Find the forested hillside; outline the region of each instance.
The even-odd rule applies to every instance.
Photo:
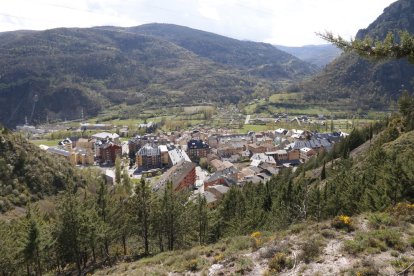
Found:
[[[66,188],[67,183],[75,183],[82,186],[83,181],[80,172],[76,170],[67,160],[50,155],[29,142],[24,138],[19,135],[13,134],[6,129],[0,128],[0,214],[17,206],[25,206],[30,202],[34,202],[52,195],[55,195]]]
[[[0,48],[0,122],[10,127],[23,123],[26,116],[30,123],[45,122],[47,117],[51,120],[79,119],[83,110],[85,116],[95,115],[106,107],[123,104],[132,105],[143,108],[206,102],[219,103],[235,103],[255,97],[268,95],[293,80],[300,80],[316,71],[312,66],[267,44],[241,41],[184,27],[158,24],[132,28],[102,27],[85,29],[65,28],[42,31],[24,31],[1,33]],[[157,31],[156,36],[149,31]]]
[[[330,64],[317,76],[311,80],[304,83],[300,90],[305,91],[307,100],[316,103],[333,104],[347,101],[349,106],[363,109],[371,107],[383,109],[389,107],[390,100],[396,100],[401,94],[404,89],[411,91],[413,90],[414,67],[405,59],[395,60],[375,61],[360,57],[352,53],[344,53]],[[366,29],[361,30],[356,34],[356,38],[362,39],[367,36],[373,39],[379,40],[383,40],[389,31],[398,34],[398,31],[406,30],[412,34],[414,33],[414,5],[412,1],[406,0],[401,0],[392,4]]]

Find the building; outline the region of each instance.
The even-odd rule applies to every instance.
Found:
[[[113,126],[109,124],[94,124],[86,123],[82,123],[81,122],[80,127],[82,131],[89,130],[109,130],[113,128]]]
[[[47,146],[43,148],[49,153],[61,156],[65,158],[73,165],[93,165],[94,163],[94,157],[93,152],[92,150],[78,149],[72,149],[68,150],[65,148],[61,146],[62,147],[47,147]]]
[[[73,143],[71,139],[70,138],[66,138],[64,139],[57,144],[61,147],[64,148],[69,151],[73,148]]]
[[[206,199],[208,207],[216,207],[223,197],[230,189],[229,187],[222,185],[214,185],[209,187],[205,190],[204,195]]]
[[[161,152],[158,146],[151,144],[145,144],[136,154],[136,163],[138,167],[146,170],[151,169],[159,168],[162,166],[161,159]]]
[[[142,136],[138,135],[128,141],[129,155],[130,158],[133,159],[136,157],[136,152],[142,147],[147,144],[158,144],[158,137],[154,135],[147,135],[149,134]]]
[[[150,122],[146,123],[138,124],[138,128],[140,129],[144,129],[146,133],[151,133],[155,131],[157,127],[157,124],[153,122]]]
[[[209,186],[218,185],[218,184],[223,185],[230,186],[235,185],[237,184],[238,176],[239,171],[233,166],[220,171],[218,171],[214,173],[204,181],[204,189],[208,188]]]
[[[165,145],[159,145],[158,147],[160,152],[161,164],[163,166],[168,166],[169,164],[169,160],[168,147]]]
[[[79,138],[76,142],[76,146],[77,148],[86,149],[94,150],[96,141],[97,140],[93,139]]]
[[[122,154],[122,146],[119,145],[112,142],[108,142],[104,143],[98,144],[96,146],[96,155],[98,163],[114,164],[117,157],[121,158]]]
[[[97,140],[100,141],[110,141],[115,143],[119,143],[119,135],[115,133],[103,132],[101,133],[99,133],[92,135],[92,138]]]
[[[169,166],[173,166],[177,164],[182,161],[192,162],[191,161],[191,160],[187,154],[186,152],[181,149],[177,148],[173,147],[175,148],[171,148],[168,152],[168,162]]]
[[[267,151],[267,147],[262,145],[253,144],[249,144],[247,148],[248,148],[248,149],[252,154],[265,153]]]
[[[301,149],[300,150],[300,159],[305,162],[309,160],[312,157],[318,154],[317,153],[315,150],[314,150],[310,148],[306,147]]]
[[[197,164],[200,160],[200,158],[206,158],[207,156],[210,152],[210,148],[208,144],[201,140],[189,140],[187,144],[187,153],[189,157],[193,162],[197,162]]]
[[[163,190],[166,186],[169,181],[171,181],[173,190],[176,191],[184,190],[193,188],[196,181],[196,163],[190,162],[183,160],[172,167],[165,173],[163,175],[159,181],[154,185],[153,191],[157,192]]]

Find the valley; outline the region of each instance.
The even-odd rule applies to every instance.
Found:
[[[371,275],[410,275],[414,273],[414,45],[414,4],[408,0],[398,0],[388,6],[368,27],[357,32],[355,40],[348,41],[326,32],[332,45],[282,46],[264,37],[258,42],[238,36],[229,36],[170,23],[147,23],[139,25],[94,25],[0,32],[0,274],[5,276],[24,275]],[[205,7],[198,7],[204,21],[213,20],[217,26],[225,15]],[[91,10],[111,5],[88,5],[87,15],[93,17]],[[234,14],[244,7],[228,2]],[[193,16],[184,12],[175,16],[182,19]],[[263,18],[275,11],[258,11]],[[24,19],[16,17],[7,24]]]

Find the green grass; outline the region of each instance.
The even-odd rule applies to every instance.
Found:
[[[258,125],[246,124],[248,125],[243,125],[243,128],[239,129],[238,130],[239,133],[246,133],[250,131],[254,131],[257,132],[269,130],[275,129],[274,126],[275,125]]]
[[[49,140],[47,139],[42,139],[40,140],[28,140],[32,143],[38,146],[40,145],[53,146],[57,146],[58,144],[62,139]]]
[[[269,98],[269,102],[274,103],[280,103],[292,101],[301,100],[303,96],[303,93],[295,93],[283,92],[285,93],[280,93],[271,95]]]

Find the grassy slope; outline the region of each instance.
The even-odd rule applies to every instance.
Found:
[[[188,250],[168,252],[130,263],[122,263],[113,267],[94,272],[98,275],[163,275],[171,272],[181,275],[193,272],[202,275],[213,271],[215,275],[228,275],[232,274],[245,275],[262,275],[266,273],[275,273],[275,263],[281,265],[273,257],[277,255],[281,258],[285,258],[287,264],[280,266],[280,275],[335,275],[346,272],[350,275],[367,272],[385,274],[393,274],[408,266],[414,259],[413,241],[414,225],[411,221],[404,218],[395,219],[392,214],[383,213],[365,214],[350,219],[353,230],[349,232],[345,229],[338,229],[332,226],[332,221],[327,221],[319,223],[311,222],[294,225],[286,230],[273,233],[261,233],[260,237],[242,236],[230,237],[212,245],[204,246],[198,246]]]

